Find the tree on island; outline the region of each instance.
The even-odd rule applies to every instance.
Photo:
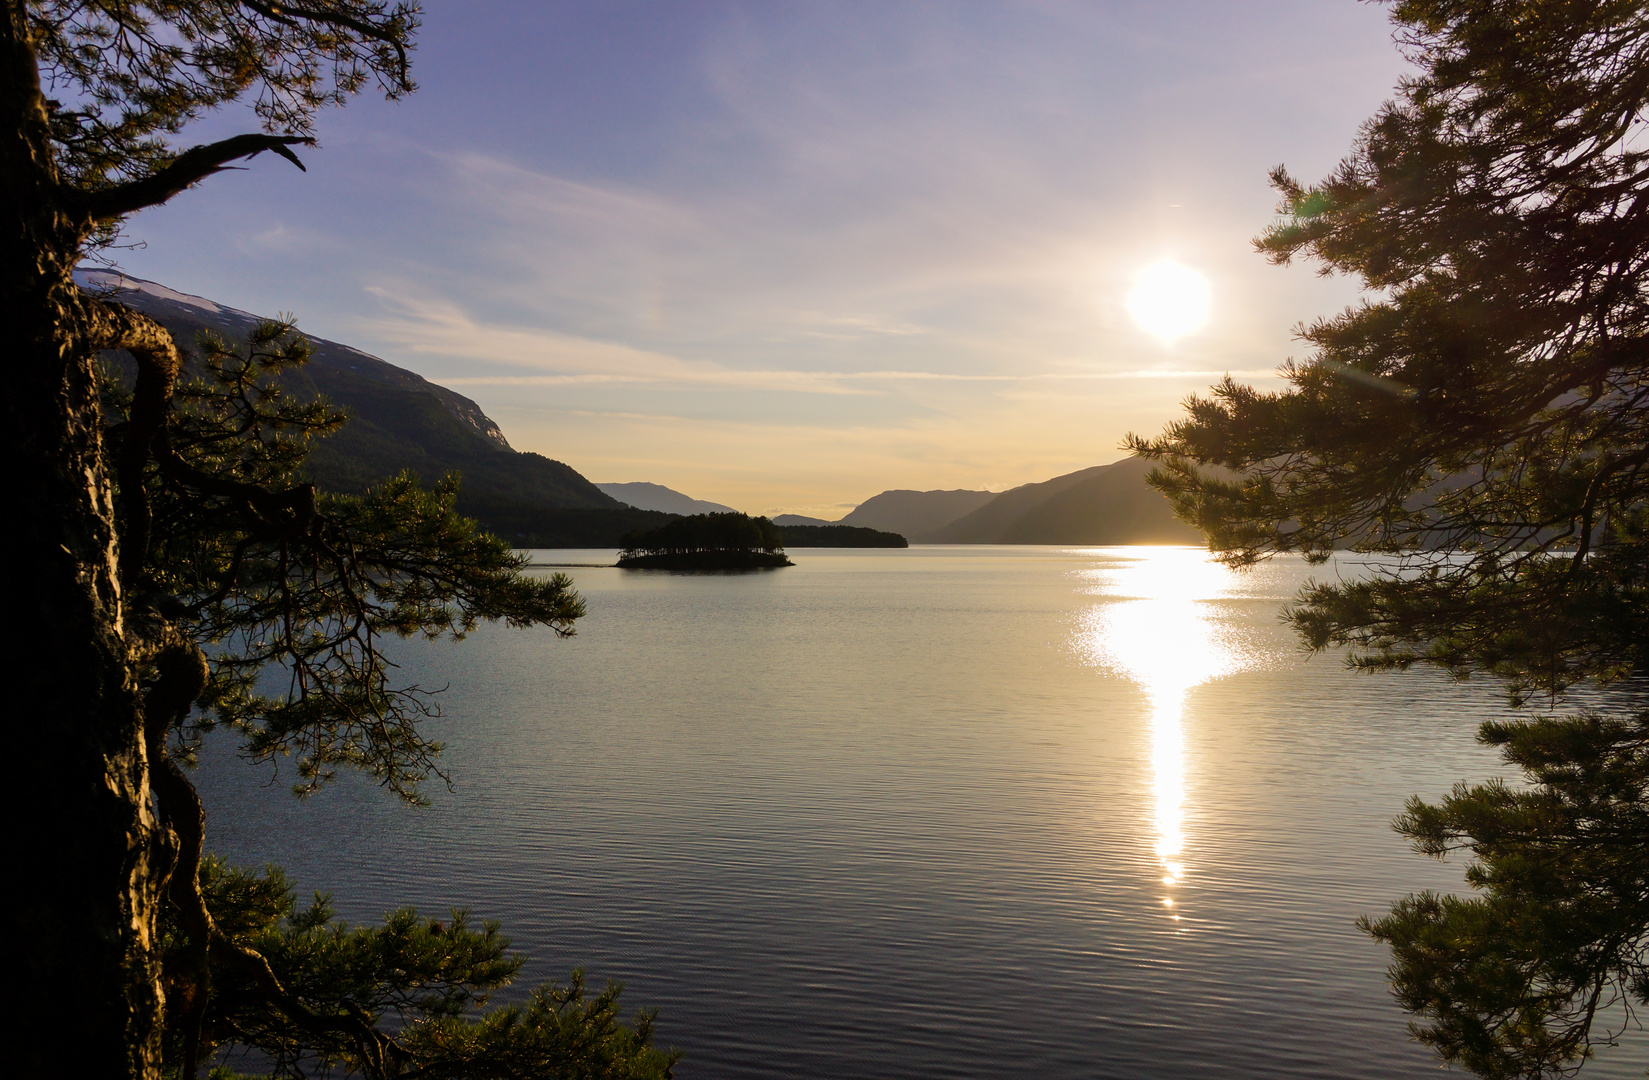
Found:
[[[16,510],[6,534],[15,622],[28,637],[12,645],[25,722],[11,726],[18,767],[5,785],[10,864],[26,883],[7,890],[13,972],[29,992],[8,1014],[8,1067],[21,1075],[192,1077],[216,1045],[253,1046],[281,1076],[327,1068],[368,1075],[662,1077],[674,1057],[651,1048],[649,1023],[619,1024],[613,990],[589,997],[581,984],[537,991],[525,1006],[474,1011],[520,967],[495,928],[397,913],[380,929],[345,929],[323,902],[300,910],[280,873],[248,874],[202,857],[203,811],[182,767],[206,730],[230,728],[254,760],[292,754],[305,791],[350,766],[413,801],[440,748],[419,731],[428,696],[394,683],[381,646],[388,635],[461,636],[483,618],[570,633],[584,606],[564,576],[527,580],[509,547],[453,512],[454,481],[427,490],[403,476],[361,497],[327,496],[301,480],[306,442],[343,422],[327,405],[282,396],[278,372],[307,354],[289,325],[265,324],[244,346],[205,340],[192,363],[157,322],[75,286],[74,265],[117,235],[121,220],[265,150],[299,163],[293,147],[311,144],[314,113],[374,83],[392,99],[413,90],[407,63],[418,7],[384,0],[105,2],[6,0],[0,64],[0,188],[5,226],[0,306],[11,341],[3,436]],[[179,151],[169,139],[211,110],[248,97],[265,130]],[[134,359],[126,379],[104,367],[98,355],[121,349]],[[286,692],[267,695],[259,675],[279,671]],[[72,1016],[74,1038],[53,1036]]]
[[[1284,217],[1255,242],[1277,264],[1302,256],[1361,280],[1371,293],[1364,303],[1301,330],[1313,354],[1282,369],[1290,388],[1271,394],[1225,380],[1157,438],[1130,437],[1129,447],[1161,462],[1153,480],[1232,566],[1291,551],[1319,563],[1340,546],[1384,555],[1367,579],[1308,584],[1289,616],[1310,647],[1352,646],[1355,666],[1373,671],[1433,663],[1461,677],[1482,672],[1503,680],[1518,704],[1540,694],[1552,705],[1579,683],[1620,684],[1642,675],[1649,646],[1649,222],[1649,14],[1640,3],[1530,3],[1505,0],[1403,0],[1392,5],[1400,44],[1419,70],[1362,130],[1350,158],[1314,187],[1274,171]],[[1435,806],[1413,799],[1397,825],[1423,853],[1470,852],[1471,897],[1413,895],[1364,928],[1393,949],[1392,984],[1417,1036],[1449,1060],[1487,1077],[1544,1077],[1573,1071],[1597,1044],[1616,1041],[1633,1009],[1649,1001],[1649,714],[1619,689],[1601,693],[1596,712],[1485,724],[1479,737],[1524,771],[1528,786],[1463,785]]]
[[[736,512],[723,512],[680,517],[655,529],[631,533],[623,536],[618,565],[625,568],[654,569],[733,569],[772,568],[793,565],[783,553],[783,538],[780,530],[766,516],[754,517]]]

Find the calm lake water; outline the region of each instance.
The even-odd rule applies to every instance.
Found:
[[[502,922],[538,982],[582,965],[594,981],[623,980],[629,1005],[658,1007],[660,1041],[687,1051],[678,1077],[1410,1077],[1438,1071],[1385,993],[1385,954],[1352,926],[1410,890],[1460,887],[1460,867],[1415,857],[1387,825],[1407,797],[1498,774],[1497,760],[1472,740],[1478,721],[1503,709],[1498,688],[1425,673],[1350,675],[1337,655],[1303,656],[1276,612],[1312,571],[1289,559],[1235,575],[1188,548],[921,547],[898,551],[797,549],[795,568],[740,576],[571,569],[591,609],[574,639],[485,627],[464,643],[398,647],[409,677],[449,689],[436,731],[456,787],[415,811],[352,779],[302,804],[217,745],[196,777],[209,806],[209,846],[240,864],[282,863],[304,889],[328,889],[354,922],[407,902],[433,913],[457,906]],[[1642,1066],[1606,1056],[1585,1069],[1593,1077],[1641,1074]],[[541,562],[611,562],[613,552],[534,552]]]

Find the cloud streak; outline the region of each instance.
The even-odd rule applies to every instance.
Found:
[[[448,377],[442,381],[449,386],[564,386],[629,383],[697,384],[773,388],[788,385],[801,388],[826,387],[836,383],[877,382],[1031,383],[1067,381],[1080,382],[1149,379],[1209,381],[1229,376],[1241,379],[1280,378],[1275,370],[1157,370],[1015,374],[971,374],[913,371],[824,372],[812,371],[737,371],[725,370],[655,377],[598,373],[515,376],[508,375]]]
[[[325,119],[326,152],[303,178],[255,168],[139,218],[131,272],[250,311],[296,311],[316,334],[349,342],[473,395],[517,445],[550,454],[599,479],[652,480],[735,506],[838,505],[889,487],[1004,486],[1115,458],[1124,432],[1159,430],[1187,392],[1224,376],[1269,381],[1292,347],[1289,330],[1353,299],[1352,285],[1267,266],[1248,245],[1273,211],[1264,175],[1279,160],[1308,178],[1330,170],[1401,71],[1378,7],[1318,0],[1178,0],[1172,4],[1029,0],[963,5],[901,0],[840,6],[729,0],[706,6],[570,0],[551,5],[478,5],[428,0],[417,95],[395,108],[363,100]],[[1214,286],[1208,329],[1167,348],[1132,325],[1123,302],[1136,269],[1164,257],[1196,267]]]

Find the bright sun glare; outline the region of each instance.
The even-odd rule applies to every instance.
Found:
[[[1134,287],[1128,298],[1129,311],[1140,328],[1168,343],[1198,330],[1208,319],[1210,291],[1207,279],[1195,270],[1171,261],[1164,260],[1145,267],[1136,277]]]
[[[1153,785],[1155,798],[1154,849],[1165,889],[1176,889],[1187,876],[1187,841],[1184,827],[1186,790],[1182,718],[1189,692],[1199,685],[1243,669],[1254,661],[1221,631],[1217,601],[1231,590],[1233,572],[1213,561],[1204,551],[1178,548],[1138,548],[1091,575],[1108,602],[1090,609],[1085,617],[1080,646],[1096,665],[1123,675],[1138,684],[1150,701]],[[1162,906],[1172,912],[1176,905],[1173,894],[1161,897]]]

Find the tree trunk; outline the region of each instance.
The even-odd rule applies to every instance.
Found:
[[[85,332],[85,307],[70,276],[86,226],[69,205],[53,169],[34,53],[26,37],[22,0],[5,0],[0,29],[0,326],[3,330],[0,444],[10,510],[3,536],[11,640],[6,655],[15,690],[6,745],[13,765],[1,786],[11,885],[6,891],[8,974],[22,1004],[6,1009],[5,1068],[10,1075],[154,1078],[159,1073],[161,999],[155,934],[157,910],[170,862],[170,847],[153,816],[139,692],[121,608],[111,486],[102,466],[93,352]]]

